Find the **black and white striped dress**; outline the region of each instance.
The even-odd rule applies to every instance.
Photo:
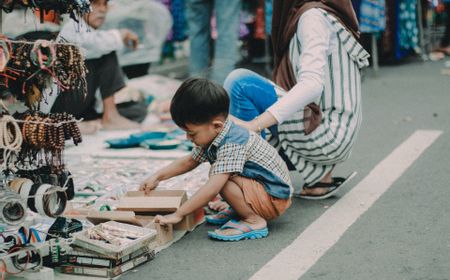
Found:
[[[311,185],[321,180],[335,165],[344,161],[350,156],[351,150],[360,127],[362,118],[361,109],[361,83],[360,70],[369,64],[368,59],[369,55],[350,33],[345,29],[343,25],[325,11],[320,10],[330,23],[337,36],[338,43],[331,49],[325,71],[325,79],[324,90],[317,102],[322,110],[322,124],[309,134],[305,136],[303,121],[304,113],[300,110],[278,126],[278,139],[274,145],[282,149],[304,179],[306,184]],[[300,62],[301,47],[296,34],[290,43],[290,59],[296,74],[299,68]]]

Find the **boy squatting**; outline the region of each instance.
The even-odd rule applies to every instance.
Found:
[[[207,234],[212,238],[227,241],[262,238],[268,235],[267,221],[282,215],[291,204],[291,198],[293,190],[287,167],[285,163],[274,148],[257,134],[235,124],[228,119],[229,107],[229,96],[221,86],[205,79],[191,78],[183,83],[175,94],[172,100],[170,110],[172,117],[176,124],[186,132],[187,138],[196,145],[191,154],[176,160],[158,171],[142,183],[140,189],[147,193],[156,188],[159,182],[185,173],[192,170],[207,160],[211,165],[209,173],[209,180],[185,203],[173,214],[156,217],[155,221],[163,225],[178,223],[188,214],[205,205],[219,194],[231,206],[226,211],[213,215],[218,219],[206,218],[210,222],[216,224],[224,224],[218,229]]]

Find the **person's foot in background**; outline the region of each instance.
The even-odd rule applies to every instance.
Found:
[[[138,129],[140,128],[140,124],[136,122],[130,120],[122,116],[118,113],[116,114],[109,115],[105,117],[106,114],[103,115],[102,122],[102,129],[105,130],[119,130]]]
[[[101,129],[102,125],[100,120],[93,120],[91,121],[83,121],[79,123],[78,122],[78,126],[82,135],[89,135],[94,134]]]
[[[140,124],[136,122],[130,120],[120,115],[117,109],[113,95],[104,99],[103,100],[104,111],[101,122],[103,130],[125,130],[138,129],[140,128]]]

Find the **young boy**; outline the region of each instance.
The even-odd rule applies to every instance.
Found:
[[[184,216],[205,205],[219,193],[222,197],[231,207],[223,219],[216,223],[225,223],[221,228],[207,234],[213,238],[226,241],[261,238],[268,236],[267,221],[282,215],[291,203],[292,187],[287,167],[274,148],[256,134],[234,124],[228,119],[229,105],[229,96],[223,88],[205,79],[192,78],[184,82],[177,91],[172,100],[170,111],[173,119],[177,125],[186,131],[187,138],[196,145],[191,154],[175,161],[158,171],[142,183],[140,190],[148,192],[156,188],[159,182],[187,172],[195,168],[201,163],[207,161],[211,164],[208,181],[185,203],[173,214],[156,217],[155,221],[164,224],[174,224],[180,222]],[[240,221],[232,220],[233,217],[240,217]]]

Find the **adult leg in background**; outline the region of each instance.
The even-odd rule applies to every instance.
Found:
[[[275,89],[275,85],[267,79],[247,69],[237,69],[230,73],[224,83],[224,87],[230,96],[230,114],[245,121],[250,121],[262,113],[274,103],[277,101],[277,93]],[[329,190],[326,188],[303,188],[302,193],[304,195],[320,195],[325,193]],[[287,164],[288,168],[292,171],[298,169],[281,150],[280,155]],[[321,179],[320,183],[328,183],[332,182],[331,174],[331,170],[326,172],[326,175]],[[276,126],[269,128],[272,134],[276,134],[277,132]]]
[[[224,87],[230,96],[230,114],[241,120],[250,121],[264,112],[277,101],[277,95],[274,84],[262,76],[252,71],[245,69],[235,69],[227,77],[224,83]],[[268,129],[275,135],[277,130],[276,124]]]
[[[102,125],[104,129],[109,130],[135,129],[139,128],[139,124],[128,119],[119,114],[117,107],[114,100],[114,94],[125,86],[124,75],[120,67],[116,53],[112,51],[112,53],[102,56],[100,61],[96,66],[97,75],[96,76],[103,102],[103,106]]]
[[[214,6],[218,36],[215,44],[212,71],[210,78],[220,84],[222,85],[227,75],[233,70],[238,59],[238,50],[239,28],[240,12],[242,4],[240,0],[230,0],[226,1],[220,0],[214,0]]]
[[[188,33],[190,41],[190,48],[191,52],[189,60],[189,72],[190,76],[199,76],[206,77],[210,61],[210,22],[213,5],[213,0],[186,0],[186,13],[188,24]]]

